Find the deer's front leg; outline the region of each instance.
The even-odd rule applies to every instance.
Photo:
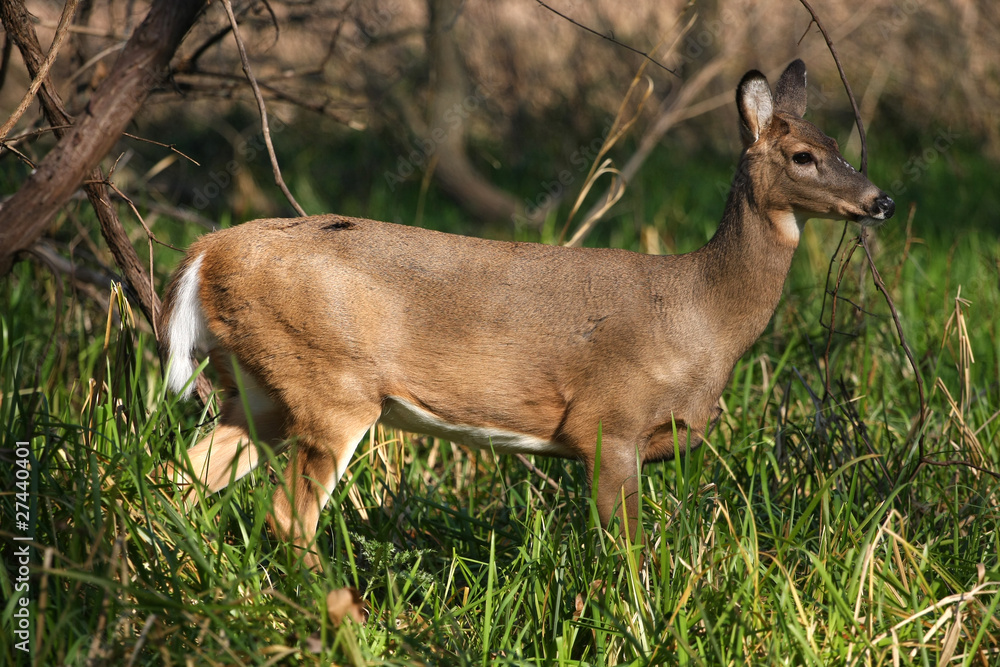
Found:
[[[617,517],[620,530],[634,543],[638,543],[642,538],[642,531],[639,519],[639,463],[634,445],[624,440],[605,438],[601,448],[595,495],[600,519],[605,528],[610,528],[613,520]],[[597,461],[593,461],[587,466],[592,475]]]
[[[303,410],[299,421],[292,429],[295,438],[283,485],[276,489],[270,519],[273,530],[280,537],[291,541],[309,569],[318,570],[321,564],[315,550],[315,537],[320,513],[328,501],[339,479],[343,476],[358,445],[378,417],[380,407],[374,404],[360,407],[353,412],[333,410],[329,414],[306,419]]]

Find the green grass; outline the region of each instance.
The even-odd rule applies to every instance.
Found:
[[[309,576],[264,525],[274,484],[264,470],[183,512],[172,486],[159,484],[153,467],[176,456],[204,431],[206,414],[165,394],[148,327],[115,305],[110,326],[107,310],[71,291],[61,292],[45,268],[20,262],[0,289],[2,470],[14,471],[15,441],[30,441],[32,506],[31,624],[33,664],[583,664],[752,665],[996,664],[1000,647],[1000,519],[998,479],[961,465],[915,469],[917,393],[888,312],[856,254],[840,293],[867,313],[841,300],[830,355],[831,392],[825,396],[823,284],[840,225],[814,221],[807,230],[781,305],[769,330],[739,364],[723,398],[725,414],[706,446],[673,462],[646,467],[643,485],[644,558],[594,524],[587,474],[575,462],[535,458],[540,475],[512,459],[377,429],[366,440],[322,519],[318,547],[326,558],[322,575]],[[880,234],[879,267],[891,290],[926,387],[929,413],[921,434],[927,455],[939,461],[962,459],[995,471],[1000,460],[1000,350],[997,234],[974,224],[944,225],[918,203],[908,238],[905,208]],[[649,175],[602,233],[608,243],[635,248],[647,224],[682,250],[698,246],[714,226],[716,187],[664,192]],[[16,587],[13,471],[4,473],[0,535],[8,568],[0,569],[0,663],[26,662],[15,646]],[[324,609],[328,591],[349,585],[360,590],[371,610],[367,624],[331,624]],[[182,244],[196,233],[160,220],[161,232]],[[157,270],[162,280],[179,256],[158,248]],[[920,195],[948,187],[927,173]],[[976,355],[972,365],[958,353],[964,344]],[[673,224],[682,209],[691,216],[688,226]],[[959,286],[963,299],[960,329],[955,306]],[[972,211],[972,193],[954,204]]]

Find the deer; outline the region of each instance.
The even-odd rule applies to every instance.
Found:
[[[639,480],[643,465],[674,458],[702,443],[721,414],[719,400],[738,361],[765,330],[776,308],[805,222],[812,218],[843,219],[866,225],[880,224],[894,215],[894,201],[842,157],[836,142],[806,120],[806,67],[800,59],[787,66],[773,90],[761,71],[748,71],[735,90],[743,149],[718,229],[704,247],[686,254],[649,255],[618,249],[569,247],[489,240],[340,215],[255,220],[205,235],[193,243],[168,286],[158,324],[167,348],[166,385],[183,397],[189,395],[200,358],[208,356],[224,392],[217,426],[164,472],[183,490],[215,493],[267,460],[260,446],[291,453],[268,519],[274,532],[298,551],[309,568],[321,566],[314,544],[318,520],[364,436],[378,422],[405,431],[499,452],[576,458],[585,465],[603,527],[620,526],[631,540],[640,539]]]

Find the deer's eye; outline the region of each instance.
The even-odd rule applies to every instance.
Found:
[[[808,152],[799,152],[792,155],[792,160],[797,164],[801,165],[805,165],[813,162],[814,158],[812,154]]]

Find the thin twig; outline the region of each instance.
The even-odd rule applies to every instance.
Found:
[[[127,132],[123,132],[122,135],[139,141],[166,148],[189,161],[197,166],[201,166],[200,163],[195,160],[178,149],[175,144],[168,144],[135,135]]]
[[[825,376],[824,387],[825,393],[828,397],[830,393],[831,374],[830,357],[833,338],[836,331],[836,314],[840,288],[851,259],[858,246],[856,240],[847,253],[846,257],[842,260],[835,285],[832,291],[828,288],[824,295],[824,302],[828,294],[833,297],[831,305],[831,312],[828,337],[823,357],[825,369]],[[839,252],[840,243],[836,252],[833,257]],[[829,285],[829,275],[828,273],[827,286]],[[845,223],[845,236],[847,228]],[[843,243],[843,235],[840,242]],[[831,268],[833,261],[831,257]]]
[[[876,451],[868,436],[867,426],[858,411],[853,400],[845,400],[838,403],[838,405],[849,421],[853,429],[856,441],[860,440],[865,446],[869,453],[873,455],[882,473],[886,486],[883,491],[883,497],[892,487],[892,481],[884,460],[885,457]],[[846,384],[842,378],[840,384],[841,393],[845,396],[849,393]]]
[[[229,94],[232,81],[241,80],[237,75],[228,73],[205,70],[196,70],[175,74],[175,82],[182,91],[192,90],[202,94],[221,96],[227,99],[233,99]],[[303,99],[269,84],[267,81],[257,81],[261,90],[270,93],[274,99],[281,100],[319,114],[327,116],[345,125],[350,122],[350,118],[330,109],[332,100],[328,99],[322,102],[313,102]],[[201,84],[199,77],[225,80],[227,88],[223,90],[218,83]],[[342,102],[340,106],[348,111],[360,111],[363,107],[359,105],[347,105]],[[187,80],[188,76],[194,80]]]
[[[232,30],[232,24],[217,31],[198,47],[193,52],[190,56],[185,58],[176,68],[180,71],[190,71],[194,70],[200,57],[212,47],[221,42]],[[253,7],[253,3],[249,3],[240,12],[239,18],[241,21]],[[273,10],[270,6],[265,3],[267,10],[270,12],[277,34],[278,28]],[[276,34],[274,43],[277,43],[278,35]]]
[[[924,461],[924,438],[923,429],[926,419],[927,408],[923,380],[910,348],[906,340],[898,313],[872,258],[868,242],[867,234],[863,232],[861,236],[861,244],[867,257],[872,278],[877,289],[884,297],[890,310],[901,345],[913,371],[918,390],[919,408],[917,427],[915,432],[918,442],[919,461]]]
[[[128,203],[134,214],[140,222],[147,234],[147,240],[149,263],[149,284],[151,290],[154,282],[153,241],[159,242],[153,234],[138,211],[131,199],[124,195],[111,180],[118,163],[117,159],[108,174],[104,182],[105,186],[111,189]],[[161,340],[158,330],[158,318],[154,317],[151,321],[155,340]],[[174,250],[179,250],[179,249],[164,243]]]
[[[837,67],[840,77],[852,106],[861,144],[861,172],[867,176],[867,145],[865,132],[860,110],[853,93],[834,45],[825,28],[815,12],[806,0],[800,0],[801,3],[811,15],[813,23],[817,25],[826,42]]]
[[[857,312],[870,317],[877,317],[876,314],[867,310],[850,299],[835,293],[834,297],[838,300],[843,301],[852,306]]]
[[[97,28],[86,25],[73,24],[68,27],[68,32],[75,34],[102,38],[109,41],[126,41],[129,37],[130,31],[117,32],[101,28]],[[40,28],[53,29],[58,25],[50,21],[42,20],[34,21]]]
[[[525,455],[519,453],[515,455],[521,463],[525,465],[529,470],[538,476],[549,485],[553,487],[557,492],[562,490],[559,484],[532,463]]]
[[[275,181],[295,210],[302,216],[307,215],[303,208],[297,202],[285,183],[278,164],[270,134],[265,103],[259,87],[253,73],[231,4],[231,0],[222,0],[231,24],[234,37],[236,41],[242,62],[243,69],[253,90],[261,118],[262,131],[274,174]]]
[[[123,282],[122,276],[110,273],[103,266],[101,270],[94,270],[87,267],[75,264],[69,259],[65,257],[47,240],[41,240],[31,247],[30,252],[46,263],[56,272],[67,275],[74,281],[98,287],[102,290],[108,290],[113,282]],[[58,313],[65,312],[60,309]],[[104,305],[106,310],[106,299]]]
[[[674,88],[661,105],[658,117],[642,136],[637,149],[620,170],[620,179],[625,182],[630,182],[652,152],[661,137],[679,122],[689,119],[725,104],[731,103],[732,94],[728,93],[694,103],[690,101],[697,95],[713,80],[724,64],[726,58],[721,55],[714,58],[697,72],[693,78]],[[609,188],[593,205],[584,218],[589,220],[602,206],[601,202],[606,201],[611,192]]]
[[[32,102],[48,75],[49,70],[54,62],[66,35],[70,24],[74,15],[78,0],[68,0],[64,8],[54,37],[47,54],[24,96],[14,112],[0,128],[0,141],[2,141],[16,124]]]
[[[916,206],[916,202],[911,202],[909,208],[905,232],[905,239],[903,248],[897,261],[897,266],[891,291],[895,292],[898,286],[902,276],[902,270],[909,257],[910,251],[914,243],[923,243],[922,239],[914,237],[912,233],[912,224],[915,216]],[[947,274],[950,275],[950,269]]]
[[[867,231],[863,229],[859,238],[860,244],[864,249],[874,284],[886,301],[894,322],[901,346],[914,373],[919,399],[919,413],[915,431],[918,442],[918,464],[914,469],[911,476],[915,475],[924,459],[924,438],[923,429],[926,420],[927,410],[923,381],[903,331],[897,309],[876,267],[868,244]],[[834,45],[821,21],[807,0],[800,0],[824,38],[838,69],[843,84],[853,109],[861,143],[861,172],[867,175],[867,142],[860,111]],[[835,312],[840,281],[840,276],[833,293],[832,313]],[[829,340],[826,354],[827,364],[827,388],[829,388]],[[902,477],[903,470],[901,469],[895,481],[899,482]],[[857,246],[856,242],[847,259],[849,260]],[[831,333],[835,324],[831,315]]]
[[[203,95],[212,95],[226,99],[234,99],[230,92],[237,87],[232,83],[236,81],[242,82],[244,78],[235,74],[200,69],[174,75],[174,82],[181,92],[193,91]],[[330,109],[334,100],[327,98],[321,102],[314,102],[300,98],[286,91],[269,84],[266,80],[258,80],[258,84],[262,92],[270,93],[270,98],[286,102],[316,113],[327,116],[345,125],[350,122],[351,118]],[[348,111],[361,111],[364,107],[358,104],[351,104],[338,100],[339,107]],[[200,80],[202,77],[223,80],[222,86],[214,81],[205,83]],[[285,79],[289,77],[282,76],[275,78]]]
[[[621,42],[613,37],[599,32],[577,21],[553,8],[540,0],[535,0],[539,5],[574,25],[592,34],[639,55],[655,65],[675,76],[680,78],[676,71],[669,68],[664,65],[645,52],[639,50]]]
[[[137,658],[147,639],[147,637],[150,631],[157,619],[157,615],[155,613],[151,613],[147,618],[136,642],[129,660],[126,667],[131,667],[134,665]]]
[[[25,154],[6,142],[0,141],[0,149],[5,149],[15,154],[26,164],[32,169],[36,169],[37,165]]]
[[[937,461],[926,458],[921,458],[920,463],[922,466],[924,464],[941,467],[958,466],[970,468],[989,475],[1000,480],[1000,473],[993,471],[967,461],[959,460],[953,460]]]
[[[847,236],[848,228],[848,223],[845,221],[841,236],[837,246],[832,254],[831,254],[826,277],[822,307],[820,312],[825,312],[827,296],[830,294],[830,281],[833,271],[833,267],[836,260],[839,255],[844,242]],[[834,323],[831,321],[831,328]],[[820,323],[822,324],[822,318]]]
[[[159,240],[146,223],[132,200],[119,189],[111,180],[112,175],[109,173],[108,177],[102,183],[116,193],[122,199],[127,203],[145,231],[149,241],[179,252],[183,252],[183,249]]]
[[[271,45],[271,47],[276,46],[280,38],[280,24],[274,10],[271,6],[269,0],[261,0],[261,2],[269,14],[273,28],[275,29],[275,35],[274,40]]]
[[[39,136],[46,133],[55,132],[58,136],[61,131],[71,128],[71,124],[53,124],[46,127],[24,132],[9,139],[3,140],[0,144],[6,148],[13,144],[20,143],[27,139]]]
[[[321,62],[317,65],[315,70],[317,73],[322,71],[333,57],[342,31],[347,19],[347,12],[351,10],[355,0],[348,0],[332,33],[327,51]]]
[[[182,72],[192,71],[197,68],[197,63],[201,56],[209,49],[223,40],[229,33],[232,29],[230,25],[217,31],[196,48],[193,53],[178,64],[177,71]]]
[[[69,76],[65,82],[66,85],[73,83],[84,74],[87,70],[95,65],[107,56],[116,51],[120,51],[125,47],[125,42],[120,42],[104,49],[91,57],[81,65]]]

